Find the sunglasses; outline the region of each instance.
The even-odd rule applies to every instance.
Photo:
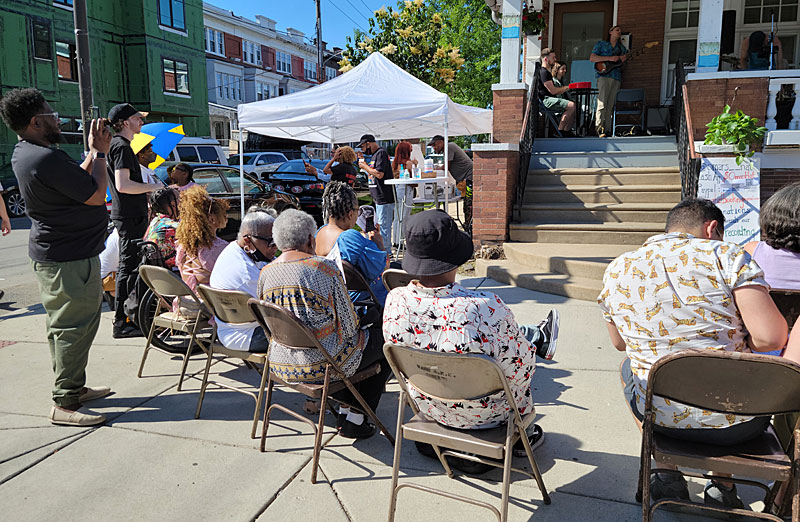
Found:
[[[274,246],[275,244],[272,237],[264,237],[256,235],[250,234],[248,234],[243,237],[245,237],[257,239],[259,239],[267,243],[268,246]]]
[[[45,113],[40,113],[35,116],[52,116],[55,120],[60,121],[59,118],[59,113],[57,112],[49,112]]]

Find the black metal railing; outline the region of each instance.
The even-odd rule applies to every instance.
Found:
[[[674,100],[675,111],[673,115],[675,122],[677,148],[681,179],[681,195],[682,199],[697,197],[698,184],[701,160],[693,155],[694,147],[693,141],[694,137],[691,125],[691,114],[688,102],[684,97],[686,76],[682,63],[678,62],[675,69],[676,89]]]
[[[526,107],[521,129],[519,147],[519,171],[516,190],[515,207],[518,217],[521,217],[521,207],[524,197],[526,187],[529,168],[538,122],[539,111],[538,90],[538,80],[541,66],[540,62],[536,62],[528,93]]]

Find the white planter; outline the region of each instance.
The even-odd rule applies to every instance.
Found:
[[[701,141],[695,141],[695,149],[697,153],[704,154],[734,154],[736,153],[734,145],[724,144],[726,145],[705,144]],[[745,152],[749,151],[749,147],[748,145]]]

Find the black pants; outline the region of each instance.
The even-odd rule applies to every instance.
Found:
[[[136,277],[136,271],[140,262],[138,242],[142,240],[147,229],[147,216],[119,219],[112,220],[119,234],[119,266],[117,274],[115,304],[114,329],[118,330],[126,324],[126,317],[124,309],[124,303],[133,287]]]
[[[391,375],[391,369],[383,354],[383,337],[381,325],[369,329],[370,335],[368,343],[365,348],[357,371],[367,368],[378,362],[382,365],[379,373],[353,385],[362,396],[369,407],[376,412],[381,396],[385,390],[385,385]],[[336,393],[333,397],[353,406],[357,409],[361,409],[360,405],[347,388]]]

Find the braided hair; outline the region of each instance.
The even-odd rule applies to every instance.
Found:
[[[323,212],[326,219],[342,219],[350,212],[358,209],[358,201],[355,193],[351,187],[345,183],[337,181],[330,181],[324,190],[322,202]]]
[[[155,191],[149,197],[151,213],[151,218],[157,214],[164,214],[174,219],[178,219],[178,190],[171,188],[165,187]]]

